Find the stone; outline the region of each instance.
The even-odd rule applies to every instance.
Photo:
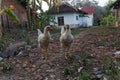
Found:
[[[97,78],[102,78],[103,76],[103,74],[97,74],[97,76],[96,74]]]
[[[82,72],[80,71],[84,68],[82,67],[80,67],[79,69],[78,67],[78,72]]]
[[[32,65],[33,68],[37,67],[35,66],[37,65]]]
[[[30,50],[32,46],[30,45],[25,45],[25,50]]]
[[[50,75],[51,78],[55,78],[55,75]]]
[[[52,69],[48,70],[46,70],[46,72],[50,72],[51,73],[55,71]]]
[[[23,54],[23,51],[20,51],[17,56],[19,56]]]
[[[1,66],[0,69],[1,72],[3,70],[3,66]]]
[[[32,72],[36,70],[36,68],[31,68],[31,70]]]
[[[50,66],[46,64],[43,64],[43,66],[42,64],[40,68],[44,68]]]
[[[46,78],[43,80],[49,80],[48,77],[44,77]]]
[[[26,61],[25,61],[22,66],[23,68],[27,67],[28,62]]]
[[[35,78],[35,80],[44,80],[42,76],[40,75],[36,75]]]
[[[20,64],[16,64],[15,67],[19,68],[20,66]]]
[[[24,77],[18,77],[18,80],[24,80]]]
[[[0,57],[0,61],[4,60],[2,59],[4,58]]]
[[[0,51],[0,57],[3,57],[3,53],[4,52]]]
[[[120,51],[118,51],[113,54],[117,55],[120,55]]]

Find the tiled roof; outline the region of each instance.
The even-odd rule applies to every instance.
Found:
[[[89,14],[90,14],[94,13],[95,7],[91,6],[89,7],[83,7],[79,10],[81,10]]]
[[[51,12],[51,14],[55,14],[64,13],[74,12],[86,14],[86,12],[82,11],[77,8],[75,8],[69,4],[67,3],[63,3],[65,4],[61,4],[59,7],[59,9],[58,11],[56,7],[54,7],[54,8]]]

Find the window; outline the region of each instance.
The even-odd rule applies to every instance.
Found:
[[[58,24],[59,26],[64,25],[64,17],[62,16],[63,17],[58,17]]]
[[[76,16],[76,20],[78,20],[78,16]]]

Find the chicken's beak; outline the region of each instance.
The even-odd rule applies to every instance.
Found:
[[[51,25],[50,24],[49,30],[53,30],[53,26]]]
[[[69,25],[65,25],[67,26],[64,28],[69,29],[70,28]]]
[[[47,30],[50,30],[48,31],[53,30],[53,28],[50,24],[50,26],[48,26]]]

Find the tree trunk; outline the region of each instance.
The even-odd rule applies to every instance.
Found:
[[[1,14],[0,15],[0,39],[2,37],[3,33],[2,29],[2,25]],[[0,12],[2,10],[1,6],[2,4],[2,0],[0,0]]]

